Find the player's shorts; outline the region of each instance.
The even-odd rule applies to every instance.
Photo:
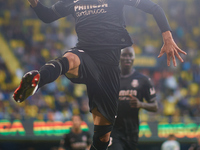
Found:
[[[75,49],[66,52],[70,52],[76,54],[80,59],[81,63],[79,67],[79,77],[77,78],[69,78],[73,83],[77,83],[86,84],[89,101],[90,111],[96,107],[101,114],[113,124],[117,114],[117,111],[118,99],[120,84],[120,74],[119,63],[109,63],[112,62],[112,53],[115,53],[114,51],[109,52],[110,55],[111,53],[111,57],[108,55],[102,54],[102,56],[100,52],[94,52],[92,53],[81,50]],[[120,54],[120,50],[116,51],[116,53],[114,60],[118,57],[118,62],[119,60]],[[103,55],[106,57],[102,57]],[[109,60],[106,59],[108,58]]]
[[[108,148],[108,150],[136,150],[137,148],[137,141],[135,140],[129,140],[126,138],[121,137],[119,138],[114,137],[110,137],[110,142]]]
[[[132,131],[126,132],[126,130],[121,128],[122,129],[119,129],[113,128],[110,138],[110,144],[109,142],[108,150],[135,150],[137,149],[138,137],[138,132],[130,132]]]

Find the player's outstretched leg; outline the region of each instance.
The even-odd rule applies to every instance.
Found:
[[[91,146],[90,150],[107,150],[107,145],[108,147],[111,132],[113,125],[99,112],[98,112],[97,108],[93,109],[92,111],[94,122],[94,129],[93,142]]]
[[[29,72],[24,75],[21,82],[19,86],[15,91],[13,95],[14,100],[19,103],[24,101],[25,99],[34,94],[37,90],[39,88],[48,83],[50,83],[56,80],[60,75],[70,72],[70,74],[75,75],[79,74],[78,73],[78,68],[80,64],[80,60],[78,56],[72,53],[66,53],[63,57],[52,60],[48,62],[43,66],[41,67],[39,71],[35,70]]]

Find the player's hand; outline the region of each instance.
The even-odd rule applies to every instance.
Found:
[[[130,106],[133,108],[141,108],[142,106],[142,102],[139,101],[139,99],[131,95],[129,95],[130,99]]]
[[[38,3],[38,0],[28,0],[30,4],[32,7],[36,7]]]
[[[165,52],[167,55],[167,65],[170,66],[170,61],[172,58],[173,64],[174,66],[178,66],[177,65],[176,61],[175,56],[182,62],[184,62],[180,55],[179,54],[181,53],[185,55],[187,55],[187,53],[180,49],[174,41],[170,31],[167,31],[163,33],[162,34],[164,42],[164,44],[162,48],[161,49],[160,53],[158,57],[159,59]]]

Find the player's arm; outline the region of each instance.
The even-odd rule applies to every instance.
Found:
[[[64,143],[63,145],[64,141],[63,138],[60,142],[60,144],[58,148],[58,150],[66,150],[64,147]]]
[[[158,105],[156,101],[154,99],[152,103],[147,103],[139,101],[139,99],[131,95],[129,95],[130,97],[130,104],[132,108],[142,108],[152,112],[156,112],[158,109]]]
[[[162,35],[164,43],[163,47],[161,49],[160,53],[158,57],[161,57],[165,52],[167,55],[167,65],[170,66],[170,61],[171,57],[174,65],[174,66],[178,65],[176,63],[175,55],[182,63],[183,61],[183,60],[179,54],[180,53],[186,55],[187,53],[181,50],[175,43],[171,33],[171,29],[164,12],[162,8],[158,5],[149,0],[134,0],[128,1],[130,0],[124,0],[126,5],[130,5],[138,8],[147,13],[152,14],[156,21],[162,33]]]
[[[139,101],[140,100],[135,97],[131,95],[130,96],[131,100],[130,103],[131,101],[131,106],[137,108],[142,108],[152,112],[156,112],[158,109],[158,105],[156,99],[156,92],[150,79],[150,78],[145,77],[142,81],[143,81],[142,89],[141,93],[142,91],[142,96],[144,97],[147,102],[147,103]]]
[[[195,150],[196,146],[196,144],[192,144],[189,148],[188,150]]]
[[[64,17],[70,14],[69,8],[65,7],[64,3],[63,1],[59,1],[51,7],[49,8],[45,6],[37,0],[28,0],[31,6],[35,12],[39,19],[40,19],[44,22],[46,23],[50,23],[54,21],[60,19],[58,18]]]
[[[63,138],[61,139],[60,144],[58,150],[69,150],[70,148],[69,134],[67,134],[63,135]]]
[[[156,92],[152,82],[150,78],[146,77],[143,80],[143,87],[142,94],[145,99],[147,102],[148,103],[144,103],[142,107],[145,107],[143,108],[149,111],[156,112],[158,109],[158,105],[156,99]]]

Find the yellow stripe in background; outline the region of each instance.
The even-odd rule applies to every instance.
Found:
[[[22,67],[20,67],[20,64],[18,60],[13,53],[10,48],[8,44],[2,34],[0,32],[0,54],[3,59],[4,60],[9,71],[12,75],[12,76],[17,78],[16,73],[17,69]],[[17,82],[15,83],[14,84],[18,85],[20,81],[20,79],[14,79],[13,81]]]

